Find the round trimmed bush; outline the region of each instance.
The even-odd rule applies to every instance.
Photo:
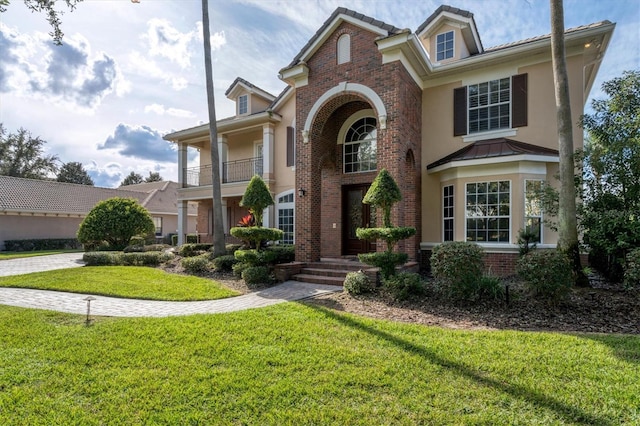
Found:
[[[389,291],[393,298],[400,301],[409,299],[414,296],[420,296],[425,294],[425,287],[419,274],[406,272],[402,272],[388,278],[384,279],[383,283],[385,288]]]
[[[567,295],[573,283],[573,274],[570,262],[564,254],[557,250],[537,250],[527,254],[518,260],[516,267],[517,274],[524,280],[528,289],[537,296],[547,299],[554,300],[558,300]]]
[[[453,298],[469,299],[478,298],[478,284],[484,274],[483,250],[478,244],[467,242],[446,242],[435,247],[430,259],[431,263],[431,270],[432,274],[440,286]]]
[[[267,284],[271,283],[271,278],[269,268],[265,266],[250,266],[243,270],[241,275],[246,284],[250,287],[256,285],[263,284]]]
[[[182,266],[187,273],[194,274],[201,274],[205,273],[209,271],[209,262],[208,255],[204,253],[204,255],[182,258],[181,263]]]
[[[346,292],[352,295],[358,295],[371,292],[375,289],[375,283],[372,283],[369,277],[365,273],[361,271],[356,272],[349,272],[346,276],[343,286]]]
[[[213,259],[212,263],[216,271],[223,271],[228,272],[232,271],[233,266],[238,262],[234,255],[224,255]]]

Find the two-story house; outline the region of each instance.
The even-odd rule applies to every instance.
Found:
[[[338,8],[278,76],[289,85],[277,98],[242,79],[235,80],[226,95],[237,103],[236,116],[218,121],[225,229],[229,229],[245,211],[236,205],[254,172],[263,175],[277,203],[267,214],[266,225],[285,229],[286,241],[296,243],[296,261],[309,262],[375,250],[375,246],[355,238],[355,228],[375,224],[375,213],[360,201],[380,169],[386,168],[399,184],[404,198],[393,211],[393,224],[418,228],[418,235],[398,245],[414,260],[426,260],[434,246],[445,241],[474,241],[483,246],[494,272],[503,274],[513,272],[519,230],[529,228],[537,234],[540,246],[554,247],[558,235],[544,224],[544,214],[532,191],[543,181],[554,183],[558,160],[554,88],[549,34],[485,49],[471,12],[441,5],[415,32],[399,28],[347,9]],[[583,146],[582,132],[577,124],[615,25],[604,21],[567,30],[565,39],[576,149]],[[211,228],[211,190],[207,170],[209,164],[208,125],[164,136],[178,144],[181,170],[179,197],[184,202],[199,201],[199,231]],[[186,168],[186,147],[200,148],[201,166],[195,170]]]

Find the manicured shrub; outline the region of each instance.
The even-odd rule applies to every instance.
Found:
[[[242,271],[241,276],[242,278],[249,287],[260,284],[269,284],[272,280],[270,275],[269,268],[265,266],[250,266]]]
[[[234,254],[235,258],[240,262],[249,264],[251,266],[266,266],[274,263],[278,257],[278,253],[270,250],[265,250],[261,251],[259,250],[251,249],[249,250],[237,250]]]
[[[172,235],[171,236],[171,240],[170,244],[173,246],[177,246],[178,242],[178,235],[174,234]]]
[[[144,247],[144,251],[147,252],[153,252],[157,251],[160,252],[164,250],[167,246],[163,244],[151,244],[149,245],[145,245]]]
[[[263,211],[268,207],[275,204],[272,196],[267,186],[262,178],[258,175],[254,175],[247,186],[239,205],[243,207],[247,207],[254,218],[256,226],[250,228],[262,227],[262,223]]]
[[[228,272],[232,271],[233,266],[238,262],[234,255],[228,254],[230,255],[224,255],[213,259],[212,262],[213,266],[216,271],[224,272]]]
[[[363,253],[358,255],[359,260],[364,263],[376,267],[380,268],[380,272],[383,278],[389,277],[395,274],[395,266],[403,264],[408,260],[408,255],[405,253],[392,252],[384,251],[386,252]]]
[[[245,269],[246,269],[252,266],[251,265],[247,263],[238,261],[238,263],[233,264],[232,269],[233,273],[236,277],[241,278],[243,273]]]
[[[226,244],[226,246],[225,246],[227,254],[232,255],[238,250],[242,248],[242,244]]]
[[[358,295],[372,292],[375,288],[375,284],[365,273],[361,271],[355,272],[349,272],[346,276],[343,286],[346,292],[352,295]]]
[[[275,258],[273,262],[275,264],[294,262],[295,258],[295,245],[275,245],[266,248],[268,249],[265,250],[275,253]]]
[[[438,285],[450,296],[454,298],[467,299],[475,299],[479,297],[479,285],[478,283],[483,276],[484,271],[483,254],[483,250],[478,244],[467,242],[446,242],[435,247],[430,258],[431,266],[431,271]]]
[[[632,250],[627,254],[624,275],[624,284],[626,288],[640,288],[640,248],[635,248],[637,249]]]
[[[114,252],[101,251],[99,252],[85,252],[83,255],[83,260],[87,266],[104,266],[115,265],[119,263],[118,256],[119,258],[119,252]]]
[[[525,282],[528,289],[535,295],[545,299],[556,301],[567,295],[573,283],[573,275],[570,262],[562,252],[555,250],[538,250],[529,253],[518,260],[516,267],[517,273]]]
[[[210,265],[208,255],[204,254],[199,256],[187,257],[181,259],[181,264],[185,271],[190,274],[202,274],[208,272],[210,269]]]
[[[155,227],[148,211],[132,198],[125,198],[115,197],[100,202],[91,210],[81,223],[77,235],[79,241],[84,244],[96,245],[106,241],[113,250],[122,250],[127,246],[130,239],[136,235],[144,235],[154,232]]]
[[[107,252],[103,251],[99,252],[84,252],[83,259],[88,266],[106,266],[110,265],[117,266],[157,266],[168,261],[173,258],[173,254],[165,252],[134,252],[130,253],[114,252]]]
[[[188,243],[182,245],[178,250],[178,254],[183,257],[187,257],[198,256],[211,249],[214,246],[210,243]]]
[[[409,299],[413,297],[424,295],[426,290],[421,278],[419,274],[406,272],[402,272],[383,280],[384,287],[392,296],[396,300],[400,301]]]

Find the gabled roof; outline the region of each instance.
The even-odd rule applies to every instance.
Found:
[[[439,21],[453,20],[465,22],[469,25],[461,31],[468,49],[473,54],[479,53],[483,52],[483,48],[479,33],[475,22],[473,13],[466,10],[461,9],[445,5],[442,5],[420,25],[416,31],[417,36],[421,36],[426,32],[431,32],[434,28],[429,28],[432,26],[438,26]]]
[[[427,170],[433,169],[437,167],[452,162],[502,157],[529,154],[533,155],[559,157],[559,151],[552,149],[504,138],[496,138],[487,140],[477,141],[439,160],[427,165]]]
[[[237,96],[238,92],[243,90],[243,89],[250,93],[253,93],[258,95],[269,101],[273,101],[275,98],[275,96],[263,89],[240,77],[237,77],[234,81],[229,87],[225,93],[225,96],[233,98]]]
[[[379,28],[384,36],[395,34],[405,31],[392,25],[387,24],[381,21],[343,7],[338,7],[317,31],[314,35],[294,58],[291,62],[285,69],[295,66],[301,60],[305,60],[312,55],[314,46],[318,40],[322,38],[326,31],[332,27],[335,22],[341,18],[352,18],[351,20],[359,21],[372,27]]]
[[[100,201],[113,197],[134,198],[151,213],[162,214],[177,214],[177,192],[178,184],[174,182],[156,182],[133,185],[117,188],[106,188],[44,180],[28,179],[5,176],[0,176],[0,213],[52,213],[85,215]]]

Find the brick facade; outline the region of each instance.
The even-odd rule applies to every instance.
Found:
[[[392,219],[395,226],[415,226],[420,236],[419,206],[420,202],[421,91],[398,60],[384,65],[375,41],[378,36],[362,28],[343,22],[332,35],[307,62],[309,72],[308,85],[296,89],[296,122],[300,123],[296,140],[296,187],[306,189],[306,196],[298,199],[296,203],[296,261],[315,261],[322,257],[334,257],[342,255],[342,188],[347,185],[371,183],[378,172],[343,174],[342,146],[336,141],[340,128],[352,114],[365,109],[373,109],[377,119],[379,113],[371,100],[356,92],[343,92],[325,102],[316,113],[310,129],[308,143],[303,142],[302,127],[315,103],[324,93],[344,82],[361,84],[373,90],[382,101],[386,110],[386,129],[382,129],[379,122],[377,133],[377,169],[387,168],[398,184],[404,199],[394,207]],[[337,40],[343,33],[351,36],[351,61],[337,66],[336,53]],[[418,236],[399,243],[399,249],[407,252],[413,261],[418,257]]]

